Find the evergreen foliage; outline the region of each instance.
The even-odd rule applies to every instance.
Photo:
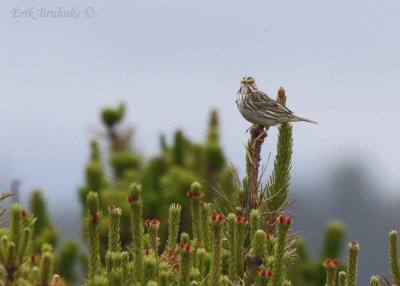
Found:
[[[96,192],[100,199],[100,211],[107,212],[108,205],[113,204],[118,206],[121,210],[121,225],[130,224],[129,205],[125,200],[128,195],[127,188],[133,181],[140,183],[145,191],[142,196],[146,203],[146,208],[142,210],[144,216],[160,220],[168,215],[168,208],[171,203],[178,203],[181,207],[182,218],[180,228],[184,231],[190,230],[190,223],[189,218],[190,207],[186,202],[186,194],[194,181],[206,181],[204,189],[207,199],[213,199],[218,188],[230,195],[233,184],[233,178],[219,142],[219,129],[218,114],[216,110],[211,111],[206,139],[204,143],[192,142],[181,130],[177,130],[174,135],[172,144],[169,144],[163,135],[160,140],[161,154],[145,161],[133,145],[133,132],[131,128],[123,128],[122,126],[126,112],[124,104],[116,107],[106,107],[101,113],[101,119],[106,131],[105,136],[109,152],[101,151],[100,144],[95,140],[91,142],[91,153],[85,171],[85,182],[79,190],[80,200],[85,210],[87,208],[86,197],[90,191]],[[108,215],[99,225],[100,246],[101,254],[104,255],[107,249],[108,237]],[[122,228],[120,234],[122,245],[130,244],[132,239],[129,228]],[[160,245],[165,245],[167,237],[167,225],[161,224],[159,229],[160,235]],[[114,176],[111,177],[106,175],[110,170]],[[198,225],[197,230],[205,229]]]
[[[266,186],[262,188],[260,164],[262,145],[266,137],[262,126],[252,126],[246,150],[246,176],[241,180],[228,168],[223,151],[219,143],[218,116],[216,111],[211,112],[207,137],[204,143],[195,143],[188,139],[183,132],[178,130],[171,145],[162,137],[160,155],[145,161],[131,145],[133,131],[119,129],[126,110],[124,105],[104,109],[101,115],[109,145],[107,161],[96,140],[92,142],[90,159],[85,170],[85,184],[79,190],[83,211],[84,226],[88,249],[87,259],[88,271],[84,286],[116,285],[146,286],[151,285],[172,285],[185,286],[194,285],[215,286],[230,285],[281,286],[298,285],[357,286],[359,244],[355,241],[349,242],[347,263],[340,264],[338,258],[345,239],[345,230],[343,224],[337,221],[330,222],[327,227],[320,256],[316,262],[311,261],[304,242],[292,230],[292,218],[287,215],[285,209],[289,202],[290,173],[293,148],[292,128],[291,124],[283,124],[279,129],[277,148],[273,169]],[[46,207],[40,191],[34,191],[32,197],[30,215],[18,202],[10,206],[10,222],[8,228],[0,228],[0,286],[22,285],[43,286],[72,284],[74,277],[72,269],[78,257],[78,246],[69,240],[62,245],[58,259],[53,256],[53,249],[57,240],[57,234],[46,213]],[[394,286],[400,284],[400,275],[397,248],[397,231],[389,233],[389,269]],[[286,104],[285,92],[282,87],[278,92],[278,103]],[[381,277],[371,276],[370,285],[379,285]],[[5,199],[8,195],[2,194],[0,200]],[[54,269],[62,276],[53,275]],[[112,178],[106,175],[110,169]]]
[[[389,233],[389,266],[390,274],[395,285],[400,285],[400,274],[398,258],[397,236],[397,231],[393,230]]]
[[[58,241],[58,232],[52,223],[51,223],[47,213],[47,207],[42,195],[42,191],[38,189],[32,191],[30,202],[30,208],[32,215],[36,218],[35,223],[35,230],[33,234],[33,248],[35,252],[39,252],[40,248],[43,243],[49,243],[55,247]]]
[[[10,224],[9,228],[0,229],[0,285],[4,286],[21,285],[41,285],[45,286],[50,285],[52,279],[54,262],[51,245],[47,244],[42,245],[41,250],[41,255],[37,255],[33,253],[33,236],[35,219],[33,215],[28,213],[19,203],[13,203],[10,208],[11,209],[10,218]],[[2,199],[6,197],[4,195]]]

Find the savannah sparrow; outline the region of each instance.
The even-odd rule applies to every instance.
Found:
[[[304,121],[317,124],[317,122],[297,116],[290,110],[269,97],[263,92],[257,89],[254,79],[248,76],[242,78],[240,87],[237,93],[236,102],[239,110],[243,117],[249,122],[263,126],[268,130],[270,126],[273,126],[288,122]]]

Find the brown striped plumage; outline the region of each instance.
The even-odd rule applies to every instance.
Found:
[[[296,116],[293,112],[266,95],[265,93],[257,89],[254,79],[250,77],[245,77],[241,80],[241,84],[237,93],[236,102],[239,110],[244,118],[251,123],[261,125],[267,129],[271,126],[278,125],[287,122],[304,121],[317,124],[317,122],[304,118]]]

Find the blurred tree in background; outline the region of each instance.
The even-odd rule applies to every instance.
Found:
[[[326,270],[324,266],[325,259],[332,259],[341,257],[341,253],[344,248],[345,244],[346,233],[344,224],[338,220],[330,220],[326,226],[322,246],[319,257],[315,261],[311,260],[306,243],[302,238],[298,237],[296,239],[295,245],[298,257],[290,268],[289,266],[288,276],[291,281],[296,281],[296,285],[301,286],[315,286],[324,285],[326,278]],[[338,270],[344,270],[344,265],[340,265]]]
[[[31,214],[35,217],[34,224],[34,229],[32,239],[33,244],[32,249],[33,253],[30,255],[35,255],[42,252],[43,245],[50,244],[53,249],[57,247],[59,240],[59,233],[55,226],[52,223],[48,215],[46,203],[44,198],[40,189],[36,189],[32,191],[30,198],[30,208]],[[55,264],[56,272],[60,274],[66,282],[72,283],[76,277],[75,271],[75,267],[78,257],[80,251],[77,242],[71,240],[67,240],[62,243],[58,254],[55,258]]]
[[[48,243],[55,247],[56,247],[58,240],[59,235],[57,230],[51,222],[48,216],[46,203],[43,197],[41,190],[37,189],[32,191],[30,201],[30,208],[31,212],[36,219],[35,222],[35,230],[33,234],[33,251],[40,254],[41,247],[44,243]]]
[[[90,190],[99,194],[101,203],[100,208],[106,214],[108,205],[112,204],[122,209],[121,225],[129,225],[129,205],[127,201],[129,183],[139,181],[143,187],[143,198],[146,202],[146,207],[143,214],[145,218],[155,218],[159,219],[167,216],[170,203],[178,203],[183,205],[182,214],[182,231],[188,231],[191,223],[187,220],[190,210],[185,201],[186,193],[193,181],[205,182],[205,199],[214,200],[216,190],[233,190],[233,176],[226,161],[225,156],[219,141],[219,127],[218,114],[216,110],[211,111],[208,126],[208,132],[205,142],[195,142],[186,137],[182,130],[177,130],[173,137],[173,141],[170,145],[163,134],[160,138],[160,154],[146,159],[134,148],[133,139],[133,129],[121,127],[126,111],[125,105],[121,104],[115,108],[109,107],[102,110],[101,115],[102,123],[106,130],[107,152],[101,151],[98,143],[95,139],[91,143],[91,154],[85,170],[85,182],[79,191],[84,214],[86,209],[86,196]],[[104,252],[107,245],[108,223],[107,218],[101,220],[100,231],[101,247]],[[130,230],[124,227],[121,231],[121,241],[124,245],[130,243]],[[160,230],[161,243],[165,243],[166,235],[166,224]]]

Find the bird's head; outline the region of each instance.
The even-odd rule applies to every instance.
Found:
[[[242,86],[253,89],[257,89],[257,87],[256,87],[254,78],[253,78],[249,76],[246,76],[242,78],[241,82],[241,86]]]

